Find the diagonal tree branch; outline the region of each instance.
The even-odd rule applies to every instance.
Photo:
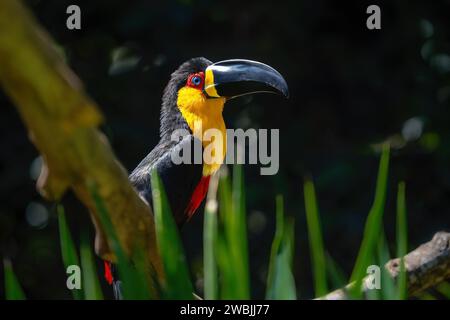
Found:
[[[69,187],[90,210],[97,230],[96,250],[105,259],[114,259],[103,238],[91,192],[93,185],[105,204],[110,218],[116,230],[120,242],[126,253],[131,256],[137,245],[148,253],[146,264],[154,268],[161,277],[161,266],[156,246],[154,227],[151,208],[143,202],[129,183],[127,173],[116,158],[106,138],[97,128],[104,121],[96,104],[85,95],[80,81],[57,53],[56,46],[50,37],[39,25],[19,0],[0,0],[0,83],[14,103],[28,130],[29,137],[42,155],[45,164],[38,181],[38,191],[50,200],[58,200]]]
[[[408,295],[413,296],[450,278],[450,233],[442,232],[437,232],[430,241],[420,246],[405,256],[404,261],[406,270]],[[349,298],[348,291],[354,285],[350,284],[344,288],[332,292],[318,299],[325,300],[345,300]],[[400,272],[400,258],[389,260],[385,267],[393,279],[396,280]],[[366,277],[363,281],[362,289],[364,293],[368,292],[367,282],[371,279]]]

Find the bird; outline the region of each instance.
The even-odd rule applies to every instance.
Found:
[[[210,177],[215,174],[220,167],[224,159],[226,151],[226,127],[222,113],[226,102],[231,99],[245,95],[263,92],[279,94],[287,98],[289,95],[287,83],[281,74],[269,65],[257,61],[242,59],[233,59],[225,60],[214,63],[203,57],[195,57],[181,64],[172,74],[163,94],[160,118],[159,142],[137,166],[129,176],[129,180],[142,199],[152,208],[152,196],[151,173],[155,169],[163,184],[174,219],[177,225],[181,227],[191,218],[203,202],[207,193]],[[203,161],[202,155],[199,162],[194,159],[196,150],[204,150],[211,142],[216,149],[222,148],[214,161]],[[110,284],[115,283],[114,291],[116,298],[120,295],[120,288],[116,288],[115,278],[110,263],[105,262],[105,276]],[[192,150],[189,161],[174,164],[173,155],[186,150]],[[209,129],[219,130],[221,138],[210,141],[203,140],[202,132]],[[177,139],[173,139],[173,133],[178,130],[186,134]],[[201,131],[197,130],[197,124],[201,124]],[[202,147],[196,149],[196,145]]]

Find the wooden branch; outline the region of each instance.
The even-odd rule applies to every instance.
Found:
[[[442,232],[437,232],[432,239],[432,240],[420,246],[405,256],[404,259],[407,276],[407,287],[409,296],[414,296],[421,292],[438,284],[443,281],[450,279],[450,233]],[[345,300],[349,298],[348,291],[353,285],[352,283],[344,288],[332,292],[318,299],[325,300]],[[389,260],[385,267],[393,279],[396,280],[400,271],[400,258]],[[367,277],[363,280],[362,289],[365,294],[369,291],[367,284],[371,279]]]
[[[96,248],[103,258],[114,260],[114,256],[109,251],[107,246],[102,245],[101,229],[91,192],[93,185],[103,200],[122,246],[130,257],[137,245],[148,253],[147,262],[149,271],[151,265],[159,276],[161,276],[161,265],[156,246],[154,227],[151,208],[141,200],[129,182],[127,173],[114,155],[106,138],[97,128],[103,119],[96,104],[84,94],[81,82],[67,66],[57,52],[55,44],[50,37],[38,24],[27,9],[17,0],[0,0],[0,82],[19,112],[28,130],[30,138],[43,157],[45,165],[38,180],[38,189],[47,199],[58,200],[67,189],[71,188],[82,202],[89,208],[97,229]]]

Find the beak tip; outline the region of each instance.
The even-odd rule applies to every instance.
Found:
[[[282,77],[281,76],[282,81],[280,82],[282,83],[280,87],[278,88],[280,95],[284,96],[287,99],[289,99],[290,95],[289,91],[288,86],[284,78]]]
[[[288,89],[287,86],[282,90],[282,92],[283,96],[287,99],[291,98],[290,97],[290,94]]]

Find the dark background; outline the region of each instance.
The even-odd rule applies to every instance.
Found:
[[[450,107],[450,1],[388,1],[384,2],[344,1],[246,1],[190,0],[168,1],[105,1],[27,0],[28,4],[39,21],[56,40],[68,63],[84,82],[87,92],[98,102],[107,119],[104,129],[124,166],[131,171],[157,142],[161,94],[171,72],[187,59],[196,56],[204,56],[213,61],[234,58],[246,58],[264,62],[278,69],[285,77],[290,87],[291,98],[285,102],[278,97],[264,95],[239,99],[226,104],[224,115],[228,128],[280,128],[280,172],[274,176],[260,176],[257,164],[245,166],[249,223],[249,246],[253,297],[263,298],[270,247],[274,231],[275,194],[284,194],[287,212],[296,217],[296,246],[295,273],[300,297],[309,298],[313,295],[302,187],[304,176],[312,176],[316,184],[326,249],[348,275],[351,271],[361,239],[365,219],[372,202],[379,159],[379,143],[388,140],[392,143],[389,189],[385,225],[390,244],[395,244],[395,199],[398,181],[406,181],[409,227],[410,249],[431,238],[435,231],[450,228]],[[38,154],[30,142],[18,115],[7,98],[0,91],[0,156],[0,255],[10,257],[28,298],[71,298],[66,289],[54,205],[46,202],[34,190]],[[200,212],[182,232],[196,285],[201,289],[202,247],[202,216]],[[75,238],[84,229],[92,230],[86,209],[69,193],[63,200]],[[80,4],[82,12],[82,30],[66,30],[66,7],[71,4]],[[366,9],[369,4],[379,4],[382,11],[382,30],[366,29]]]

